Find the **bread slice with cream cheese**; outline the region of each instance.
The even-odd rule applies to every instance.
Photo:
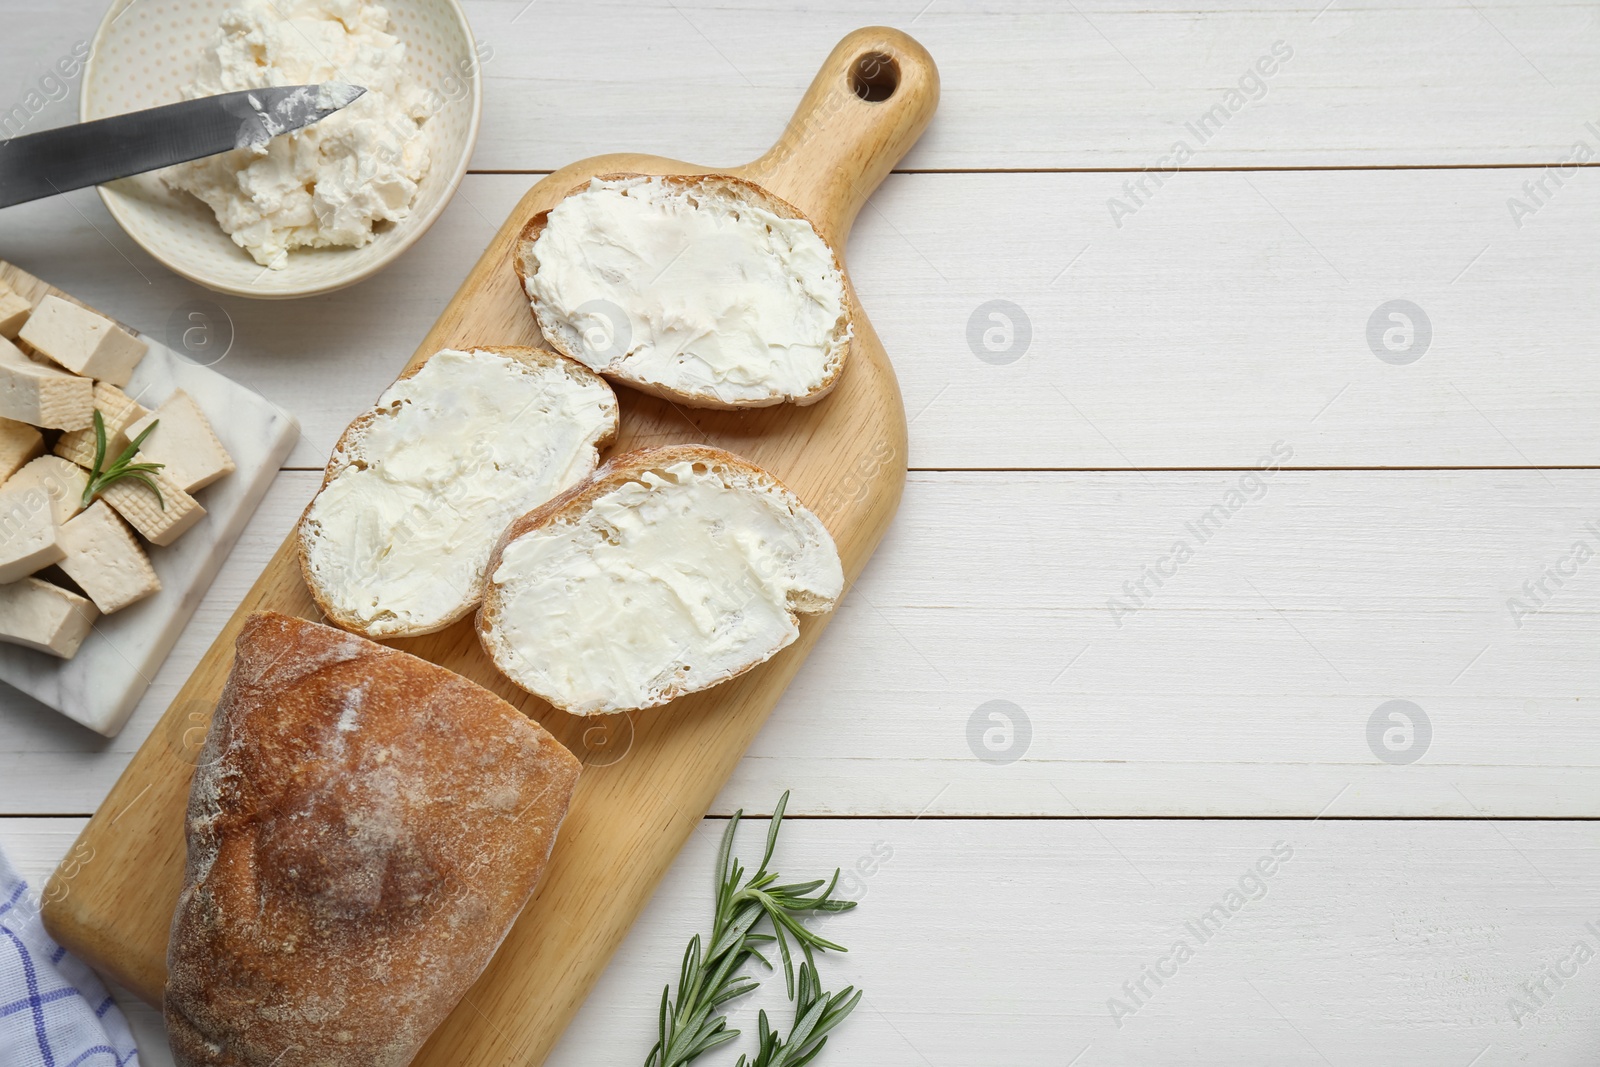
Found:
[[[694,406],[728,409],[817,402],[836,385],[850,347],[853,315],[840,260],[801,211],[750,182],[724,175],[676,176],[616,175],[592,179],[528,222],[517,245],[513,261],[537,322],[550,345],[607,376],[645,392]]]
[[[705,446],[676,446],[636,450],[613,459],[584,483],[513,523],[494,552],[477,624],[481,641],[498,668],[515,684],[572,714],[595,715],[652,707],[732,679],[771,657],[798,637],[797,615],[828,612],[842,594],[844,578],[835,544],[821,521],[772,475],[730,453]]]
[[[583,365],[554,353],[534,348],[487,347],[463,351],[444,348],[395,382],[371,409],[351,423],[332,452],[322,487],[299,521],[298,542],[303,573],[318,606],[337,626],[373,638],[409,637],[438,631],[468,615],[481,598],[486,563],[500,535],[514,519],[585,479],[597,466],[600,449],[616,437],[618,405],[610,386]]]

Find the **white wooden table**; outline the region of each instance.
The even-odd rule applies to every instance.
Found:
[[[494,50],[475,169],[442,220],[400,265],[354,290],[294,307],[224,299],[238,338],[222,369],[299,415],[305,438],[127,730],[109,743],[10,692],[0,695],[0,842],[39,880],[62,854],[311,495],[325,454],[346,422],[387,384],[520,193],[541,173],[600,150],[647,150],[709,163],[750,159],[774,137],[830,44],[857,24],[886,22],[917,34],[941,65],[945,95],[932,128],[863,214],[848,251],[858,290],[902,377],[915,467],[895,529],[550,1062],[564,1066],[640,1062],[684,941],[706,921],[711,855],[726,814],[794,790],[787,867],[870,866],[851,887],[863,905],[834,928],[853,951],[827,972],[868,992],[823,1062],[894,1065],[1591,1064],[1600,1058],[1600,961],[1575,964],[1574,945],[1600,950],[1600,562],[1600,173],[1562,164],[1600,154],[1600,6],[1556,2],[1342,0],[1234,6],[1075,0],[739,0],[473,0],[471,18]],[[89,192],[0,214],[0,255],[146,330],[205,294],[165,272],[124,238]],[[0,50],[0,93],[20,96],[97,24],[101,0],[11,0]],[[132,1003],[147,1065],[169,1064],[155,1014]],[[1202,941],[1189,926],[1238,887],[1242,903]],[[49,106],[49,124],[75,115],[75,95]],[[1170,170],[1179,139],[1193,156]]]

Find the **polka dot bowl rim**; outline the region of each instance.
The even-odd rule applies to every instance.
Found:
[[[221,231],[208,207],[186,194],[153,194],[159,179],[152,173],[99,186],[96,191],[112,216],[127,236],[169,270],[212,291],[247,298],[274,300],[302,298],[330,293],[375,276],[410,249],[444,212],[463,180],[478,139],[483,99],[480,51],[460,0],[377,0],[397,22],[396,13],[426,11],[448,23],[457,36],[460,52],[449,57],[466,89],[464,107],[444,108],[429,118],[430,123],[453,121],[460,148],[452,158],[444,158],[439,148],[445,139],[436,135],[430,140],[434,156],[417,200],[423,206],[361,249],[298,250],[290,253],[288,267],[268,273]],[[151,0],[114,0],[100,23],[84,66],[79,112],[80,122],[121,112],[99,108],[106,96],[117,91],[100,59],[119,32],[118,21],[135,5],[148,6]],[[224,277],[204,264],[204,256],[184,255],[182,245],[172,239],[174,229],[191,226],[197,213],[203,213],[216,238],[228,244],[245,268],[259,273],[248,284]],[[209,11],[208,32],[216,27],[218,16],[236,0],[189,0],[188,9]],[[148,56],[149,62],[182,71],[186,81],[192,70],[192,60],[172,53]],[[142,107],[177,101],[175,93],[169,100],[156,99],[136,105]],[[402,28],[391,25],[391,31],[406,41]],[[428,185],[440,186],[438,195],[428,196]],[[312,272],[303,268],[313,259],[319,267]],[[408,41],[408,65],[412,65],[412,42]],[[347,264],[329,259],[346,255]]]

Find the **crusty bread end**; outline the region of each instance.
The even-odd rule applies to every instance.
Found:
[[[164,1008],[177,1067],[404,1067],[482,972],[531,894],[544,869],[578,777],[579,762],[545,730],[493,693],[437,665],[326,626],[267,611],[249,616],[238,637],[236,657],[195,770],[186,817],[187,864],[170,931]]]

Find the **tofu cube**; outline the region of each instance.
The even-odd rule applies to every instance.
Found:
[[[60,568],[86,592],[102,613],[111,614],[160,590],[160,582],[143,550],[126,524],[103,500],[96,500],[89,508],[60,528],[60,540],[66,556],[60,561]]]
[[[216,436],[207,418],[193,399],[182,390],[178,390],[156,409],[125,428],[127,437],[132,440],[158,419],[159,424],[141,446],[141,450],[151,461],[166,465],[162,473],[187,492],[193,493],[235,470],[235,464]]]
[[[160,489],[160,497],[145,483],[131,478],[119,480],[100,492],[99,498],[111,505],[131,526],[152,543],[159,546],[169,545],[199,521],[205,514],[205,509],[189,494],[165,476],[164,471],[149,475]],[[136,454],[135,462],[149,462],[143,452]]]
[[[147,410],[116,386],[106,382],[96,382],[93,389],[93,407],[101,412],[107,435],[107,462],[115,460],[127,446],[130,439],[126,434],[127,427],[147,414]],[[53,448],[55,455],[69,460],[86,469],[92,469],[95,455],[96,441],[91,414],[91,425],[63,433]]]
[[[8,479],[35,457],[43,452],[43,437],[33,426],[0,417],[0,482]]]
[[[34,578],[25,578],[20,581],[0,586],[0,641],[20,645],[66,659],[73,658],[101,613],[90,601],[70,591]]]
[[[90,476],[87,471],[66,459],[51,455],[34,459],[0,485],[0,493],[15,490],[42,490],[48,495],[56,525],[64,524],[83,510],[82,497]]]
[[[25,298],[18,294],[5,282],[0,281],[0,337],[14,339],[31,312],[31,303]]]
[[[43,489],[0,490],[0,585],[15,582],[65,558],[48,495]]]
[[[22,326],[18,337],[40,355],[77,374],[121,386],[127,384],[135,368],[147,352],[147,344],[122,329],[109,319],[75,303],[52,295],[44,298]]]
[[[40,427],[69,430],[91,425],[93,407],[93,384],[91,380],[32,360],[8,340],[0,338],[0,416]]]

